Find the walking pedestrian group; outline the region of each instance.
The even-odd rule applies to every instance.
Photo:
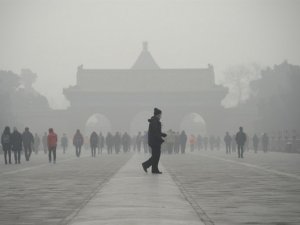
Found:
[[[91,156],[95,159],[98,148],[98,155],[102,155],[104,148],[110,156],[112,154],[128,153],[132,150],[137,153],[151,154],[150,158],[142,164],[143,168],[146,172],[151,167],[152,173],[157,174],[161,173],[158,166],[161,154],[185,154],[188,145],[190,152],[201,151],[201,150],[208,151],[220,150],[224,146],[226,155],[237,154],[238,159],[243,159],[246,152],[253,148],[255,154],[260,150],[265,153],[272,150],[273,151],[298,152],[300,148],[300,141],[296,132],[292,131],[292,137],[287,130],[284,134],[280,131],[277,136],[274,133],[271,137],[265,132],[260,136],[255,133],[251,136],[245,133],[243,127],[240,127],[238,132],[233,135],[227,131],[223,139],[225,144],[222,145],[221,139],[219,135],[195,134],[191,133],[187,134],[184,130],[180,132],[170,129],[164,134],[161,129],[161,121],[162,112],[159,108],[154,108],[154,115],[148,120],[149,124],[148,130],[143,132],[139,131],[136,136],[130,136],[128,132],[123,132],[116,131],[115,133],[109,132],[105,136],[100,131],[98,135],[94,130],[90,135],[90,137],[84,136],[78,128],[76,131],[72,140],[75,150],[75,156],[80,158],[82,151],[82,147],[88,148],[89,144],[91,151]],[[24,155],[26,161],[30,161],[33,152],[38,155],[41,144],[45,154],[48,154],[49,163],[56,163],[58,138],[52,127],[40,137],[36,132],[34,136],[27,126],[21,134],[15,126],[11,132],[10,127],[6,126],[3,131],[1,137],[1,142],[5,164],[12,164],[13,158],[15,164],[20,164],[22,155]],[[67,134],[64,132],[60,140],[60,144],[64,155],[67,151],[69,142]]]

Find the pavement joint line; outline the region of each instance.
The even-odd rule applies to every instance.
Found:
[[[130,156],[125,163],[116,170],[107,175],[97,186],[82,203],[78,208],[73,211],[70,215],[65,218],[61,220],[59,224],[64,225],[66,225],[71,224],[74,219],[79,213],[90,201],[90,200],[94,198],[94,197],[103,187],[113,176],[119,172],[122,168],[134,155]]]
[[[185,188],[181,185],[180,181],[179,181],[174,173],[165,167],[167,171],[171,176],[175,184],[176,184],[184,198],[191,206],[201,221],[206,225],[215,225],[215,224],[212,220],[201,207],[194,199],[193,197],[189,195]]]
[[[49,165],[49,163],[45,163],[40,165],[28,167],[16,170],[9,171],[1,173],[0,172],[0,176],[5,175],[15,174],[19,172],[22,172],[35,169],[38,168],[44,167],[48,165]],[[77,159],[77,157],[74,157],[76,158],[61,160],[57,162],[63,162],[72,161]],[[85,158],[90,156],[83,156],[80,158]]]
[[[215,159],[227,162],[233,163],[235,164],[244,166],[257,169],[259,170],[263,170],[267,172],[276,174],[277,175],[285,176],[290,178],[294,178],[295,179],[300,180],[300,176],[293,174],[288,173],[279,171],[272,169],[268,169],[264,167],[248,163],[243,162],[239,162],[232,160],[221,158],[216,156],[212,156],[205,154],[200,153],[201,156],[205,156],[206,157]]]
[[[139,155],[134,154],[106,183],[94,191],[90,198],[77,210],[69,217],[73,217],[67,225],[107,224],[172,224],[197,224],[214,225],[214,223],[205,223],[200,219],[198,214],[190,203],[185,197],[176,183],[168,171],[162,175],[152,175],[151,173],[145,174],[141,167],[141,162],[146,158]],[[135,193],[134,187],[142,189]],[[161,164],[161,169],[165,170]],[[116,192],[120,195],[115,196]],[[119,187],[120,182],[123,183]],[[173,211],[175,209],[175,215]],[[170,217],[173,213],[174,215]]]

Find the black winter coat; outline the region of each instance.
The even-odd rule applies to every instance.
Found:
[[[22,139],[24,146],[28,146],[34,143],[34,138],[31,132],[27,131],[24,131],[22,135]]]
[[[7,132],[4,132],[1,137],[1,142],[3,150],[8,149],[12,148],[11,147],[11,134]]]
[[[236,134],[236,143],[239,145],[244,145],[246,141],[247,138],[245,133],[240,131]]]
[[[148,120],[149,124],[148,135],[148,142],[149,146],[154,146],[161,145],[164,141],[162,137],[166,137],[167,136],[166,134],[161,132],[161,123],[158,117],[153,116],[152,118]]]
[[[94,132],[93,132],[90,137],[90,146],[93,147],[97,147],[98,145],[99,139],[98,135]]]
[[[22,137],[21,133],[17,132],[19,131],[14,131],[11,136],[11,140],[12,148],[13,151],[21,151],[22,149]]]

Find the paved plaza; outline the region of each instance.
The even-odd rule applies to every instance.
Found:
[[[300,224],[300,155],[296,154],[278,153],[271,152],[266,154],[262,153],[255,154],[251,152],[245,154],[243,159],[238,159],[237,154],[225,155],[224,151],[220,152],[203,151],[177,156],[169,156],[163,158],[163,163],[178,185],[192,202],[195,206],[196,210],[204,211],[215,224],[226,225],[254,224],[277,225],[292,225]]]
[[[76,158],[75,155],[70,153],[65,155],[58,154],[57,163],[52,165],[48,163],[47,155],[41,152],[37,156],[32,154],[32,161],[28,162],[23,162],[19,165],[4,165],[2,160],[0,167],[0,177],[1,181],[0,188],[0,225],[6,225],[31,224],[42,225],[67,224],[72,218],[74,213],[81,209],[102,187],[127,161],[131,155],[115,155],[103,157],[91,158],[89,153],[83,154],[81,158]]]
[[[146,174],[141,167],[141,162],[147,158],[147,154],[128,154],[110,155],[104,154],[95,158],[91,157],[89,151],[85,152],[81,158],[76,158],[71,150],[66,154],[58,154],[57,164],[49,164],[46,155],[41,152],[37,155],[32,155],[32,159],[29,163],[23,161],[21,165],[3,165],[3,154],[0,160],[0,225],[37,224],[70,224],[74,225],[117,224],[178,224],[208,224],[233,225],[237,224],[293,225],[300,224],[300,155],[272,152],[265,154],[261,152],[257,154],[246,152],[244,159],[238,159],[235,154],[225,155],[224,151],[204,151],[189,153],[182,155],[162,155],[160,167],[164,174],[158,175]]]

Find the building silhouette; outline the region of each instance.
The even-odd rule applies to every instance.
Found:
[[[38,132],[44,132],[50,127],[54,127],[58,134],[63,133],[72,134],[75,130],[80,129],[89,135],[92,130],[105,132],[128,131],[132,133],[142,132],[146,130],[148,125],[147,119],[152,116],[154,106],[163,110],[163,128],[175,130],[186,130],[194,133],[198,132],[204,134],[217,134],[221,135],[228,130],[234,130],[242,124],[250,131],[253,127],[253,121],[257,120],[257,115],[253,108],[242,106],[238,108],[226,109],[221,106],[221,101],[229,91],[225,88],[215,84],[215,75],[213,66],[209,64],[206,68],[163,68],[156,62],[148,49],[148,44],[144,42],[139,56],[132,66],[126,69],[94,69],[86,68],[82,65],[78,66],[76,77],[76,85],[63,89],[63,93],[70,102],[70,106],[63,110],[53,110],[49,108],[25,111],[17,118],[19,123],[29,127]]]
[[[210,132],[216,132],[221,121],[220,113],[223,109],[220,104],[227,92],[225,88],[216,85],[214,81],[214,69],[211,64],[206,68],[182,68],[170,69],[160,68],[149,51],[147,42],[144,42],[142,50],[139,56],[131,68],[127,69],[90,69],[79,66],[77,70],[77,81],[76,85],[64,89],[63,93],[70,102],[71,106],[68,108],[69,114],[73,116],[69,119],[72,125],[78,123],[83,129],[86,122],[90,116],[96,113],[105,116],[111,123],[112,129],[116,130],[121,129],[130,129],[130,124],[140,112],[151,111],[155,107],[160,107],[166,116],[164,119],[165,125],[174,129],[180,129],[180,122],[187,114],[194,113],[200,114],[204,119],[206,123],[206,129]],[[148,125],[146,119],[144,124]]]

